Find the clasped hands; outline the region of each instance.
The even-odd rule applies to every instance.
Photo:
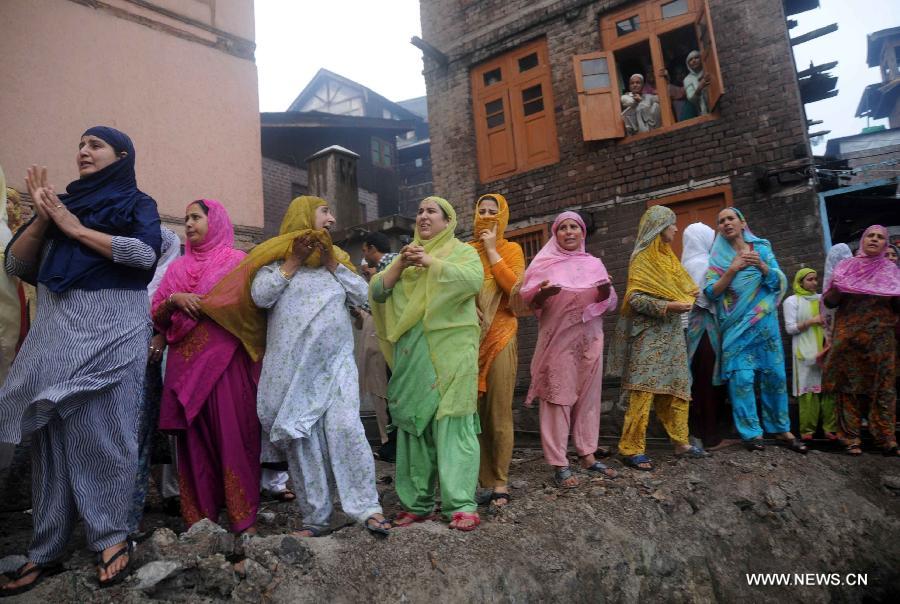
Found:
[[[57,195],[53,185],[49,183],[47,169],[46,167],[39,168],[34,164],[27,170],[26,179],[26,185],[33,202],[34,211],[37,215],[36,221],[40,222],[45,227],[51,223],[55,223],[62,233],[71,238],[77,238],[79,230],[83,228],[80,221],[62,202]]]
[[[748,250],[736,254],[730,266],[730,268],[736,272],[749,266],[753,266],[759,269],[763,272],[767,272],[768,268],[766,264],[761,258],[758,252],[752,250]]]
[[[433,257],[426,253],[424,247],[415,243],[411,243],[401,248],[399,262],[402,268],[412,267],[429,268],[433,262]]]

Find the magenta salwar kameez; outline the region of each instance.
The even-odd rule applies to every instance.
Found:
[[[196,245],[186,242],[186,254],[172,263],[153,299],[154,321],[169,344],[160,414],[160,429],[176,435],[181,505],[183,518],[189,526],[206,517],[217,522],[222,508],[226,508],[232,532],[241,532],[255,524],[259,501],[261,432],[255,406],[260,364],[253,363],[239,340],[217,323],[204,316],[196,319],[179,310],[166,313],[170,296],[181,293],[206,294],[230,270],[239,264],[245,254],[232,248],[233,230],[224,208],[213,200],[203,200],[208,208],[208,231],[203,241]]]

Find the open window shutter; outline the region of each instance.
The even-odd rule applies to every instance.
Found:
[[[711,83],[707,90],[709,110],[712,111],[725,91],[717,55],[715,40],[709,10],[708,2],[701,0],[701,6],[697,16],[696,25],[697,38],[700,42],[701,58],[705,73],[710,75]]]
[[[612,52],[594,52],[573,57],[583,137],[585,141],[600,140],[624,137],[625,134],[619,99],[619,90]]]
[[[513,126],[508,93],[506,89],[502,89],[489,95],[482,96],[475,101],[475,116],[478,160],[480,176],[482,183],[516,171],[516,160],[513,133]]]

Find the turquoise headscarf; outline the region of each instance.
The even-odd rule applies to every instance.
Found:
[[[769,268],[769,274],[765,277],[758,267],[749,266],[738,271],[728,288],[716,299],[712,293],[712,287],[730,266],[736,254],[730,243],[720,235],[716,236],[711,252],[705,291],[708,298],[715,301],[716,312],[722,335],[723,368],[728,366],[728,361],[743,350],[752,339],[745,336],[747,331],[770,313],[774,312],[784,295],[787,287],[787,281],[776,260],[769,241],[756,236],[746,226],[742,232],[743,239],[756,252]],[[735,212],[742,221],[746,222],[741,212],[735,208],[726,208]]]

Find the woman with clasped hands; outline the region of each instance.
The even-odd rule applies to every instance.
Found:
[[[435,487],[439,477],[441,492],[441,510],[453,529],[468,531],[475,529],[480,522],[474,497],[479,471],[478,417],[477,412],[478,357],[480,328],[475,301],[483,282],[483,266],[475,249],[455,238],[456,214],[451,204],[442,198],[428,197],[421,202],[417,213],[415,238],[384,271],[375,275],[370,285],[370,302],[383,352],[392,370],[388,391],[389,412],[398,431],[396,459],[396,490],[403,508],[392,524],[396,528],[433,518]]]
[[[0,392],[0,442],[17,443],[30,432],[33,472],[34,531],[27,562],[14,573],[13,580],[0,588],[2,596],[25,592],[56,571],[79,517],[83,520],[87,543],[97,554],[98,581],[102,587],[124,580],[132,558],[128,539],[128,517],[138,460],[137,432],[141,414],[143,383],[151,333],[148,318],[147,284],[152,280],[161,244],[159,216],[154,200],[136,188],[135,150],[129,136],[115,129],[101,126],[88,129],[80,139],[76,156],[79,178],[68,185],[65,194],[57,195],[45,169],[30,168],[26,181],[36,212],[30,223],[20,230],[7,249],[5,271],[38,286],[37,316]]]

